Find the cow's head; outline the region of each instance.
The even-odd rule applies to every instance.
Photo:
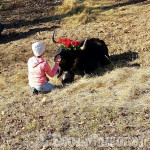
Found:
[[[79,56],[80,56],[82,52],[85,48],[86,47],[86,43],[87,39],[84,41],[82,41],[77,49],[78,50],[74,50],[72,49],[68,50],[63,46],[59,46],[58,51],[54,59],[59,55],[60,57],[61,55],[61,61],[59,65],[58,74],[58,79],[61,75],[62,77],[62,83],[69,82],[72,80],[73,80],[74,76],[73,74],[74,74],[73,72],[77,65]],[[58,44],[57,40],[56,42],[54,38],[54,33],[53,31],[52,40],[53,42]]]
[[[61,61],[59,65],[59,67],[62,69],[60,70],[67,71],[72,71],[75,67],[77,62],[78,56],[78,52],[73,50],[66,50],[65,47],[61,46],[58,48],[58,51],[54,59],[59,55],[60,57],[61,55]]]

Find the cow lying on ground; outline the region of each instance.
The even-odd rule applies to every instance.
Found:
[[[61,61],[59,65],[58,78],[61,76],[62,77],[62,81],[63,85],[65,83],[72,82],[74,79],[74,75],[75,73],[79,73],[83,75],[92,73],[97,69],[99,65],[103,67],[111,62],[109,57],[108,50],[108,49],[104,41],[97,38],[92,38],[88,39],[82,40],[76,50],[75,51],[72,47],[68,50],[64,45],[59,46],[57,55],[55,57],[59,55],[61,56]],[[54,40],[54,34],[53,32],[52,41],[55,43],[59,43]]]

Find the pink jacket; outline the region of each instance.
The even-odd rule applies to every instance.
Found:
[[[51,77],[53,77],[56,73],[58,68],[58,64],[55,63],[55,65],[53,69],[51,71],[51,69],[48,63],[46,61],[45,62],[43,58],[37,58],[33,56],[34,57],[31,57],[28,61],[28,75],[29,85],[32,87],[42,85],[46,82],[46,74],[50,76]]]

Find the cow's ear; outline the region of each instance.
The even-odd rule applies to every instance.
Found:
[[[85,50],[86,46],[86,43],[88,38],[86,38],[83,44],[84,45],[80,47],[81,50]]]

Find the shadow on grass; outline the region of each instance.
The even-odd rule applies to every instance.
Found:
[[[8,24],[4,24],[4,25],[6,29],[15,28],[19,28],[25,26],[31,25],[35,25],[37,24],[50,22],[63,19],[69,16],[83,12],[83,11],[85,8],[85,7],[82,3],[81,5],[64,14],[51,16],[37,19],[31,20],[19,20],[15,22]],[[86,9],[92,10],[96,9],[104,11],[109,11],[107,10],[118,8],[116,7],[121,7],[135,4],[140,3],[148,0],[131,0],[129,1],[124,3],[120,3],[108,6],[98,7],[91,7]]]
[[[116,68],[131,67],[135,67],[139,68],[140,66],[140,64],[136,63],[130,63],[139,58],[139,56],[137,52],[127,51],[129,52],[121,53],[123,54],[112,55],[111,54],[110,59],[112,63],[104,67],[101,67],[96,70],[92,75],[92,76],[95,75],[99,75],[101,76],[105,74],[106,72],[114,70]]]
[[[128,51],[130,52],[126,52],[122,54],[119,54],[110,56],[110,58],[115,68],[130,67],[140,67],[140,64],[137,63],[133,64],[128,64],[131,62],[137,59],[138,57],[139,59],[138,53],[136,52]]]
[[[120,3],[108,6],[100,7],[92,8],[92,7],[89,9],[95,10],[93,9],[98,9],[103,11],[107,11],[111,9],[114,9],[120,7],[132,5],[146,1],[148,0],[130,0],[124,3]]]
[[[84,10],[84,6],[81,6],[77,7],[74,9],[64,14],[52,16],[43,18],[36,19],[34,20],[19,20],[10,24],[2,24],[4,25],[6,29],[15,28],[19,28],[25,26],[31,25],[35,25],[43,23],[51,22],[53,21],[60,20],[69,16],[71,16],[78,13],[83,11]]]
[[[52,31],[56,29],[57,28],[59,28],[59,26],[53,26],[49,28],[39,28],[31,29],[27,32],[20,32],[18,33],[14,32],[7,34],[2,35],[0,38],[0,44],[4,44],[12,41],[16,41],[17,40],[26,38],[37,33],[37,32],[44,31]]]

